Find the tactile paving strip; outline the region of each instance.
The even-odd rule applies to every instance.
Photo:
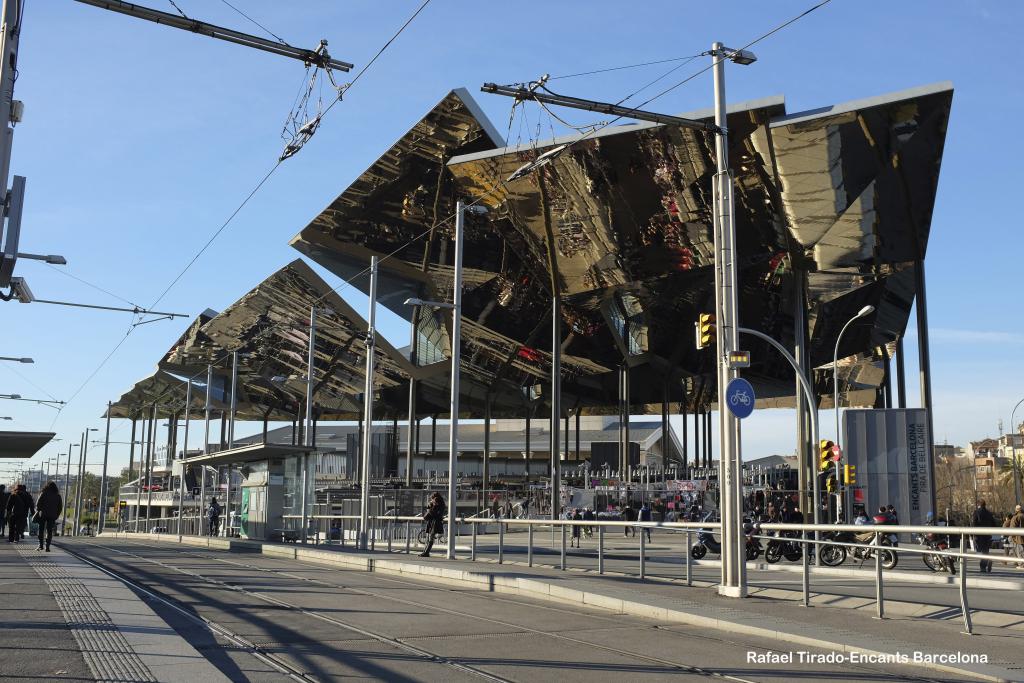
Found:
[[[157,679],[131,647],[123,635],[112,622],[109,615],[89,592],[83,583],[70,575],[66,568],[52,561],[19,548],[27,563],[46,583],[63,614],[90,670],[97,681],[124,683],[157,683]]]

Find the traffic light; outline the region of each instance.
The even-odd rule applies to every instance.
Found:
[[[854,465],[846,464],[845,463],[843,471],[843,477],[845,485],[851,485],[856,484],[856,468]]]
[[[717,333],[715,319],[715,315],[710,313],[701,313],[696,324],[696,348],[699,350],[715,346]]]
[[[826,479],[826,489],[829,494],[835,493],[838,487],[836,479],[834,475],[829,475]]]
[[[833,450],[835,445],[832,441],[824,439],[820,441],[819,462],[819,470],[823,472],[828,471],[833,462]]]

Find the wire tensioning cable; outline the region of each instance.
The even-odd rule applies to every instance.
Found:
[[[290,47],[292,46],[290,44],[268,28],[251,17],[237,7],[226,0],[221,0],[222,3],[226,5],[247,20],[267,33],[283,45]]]

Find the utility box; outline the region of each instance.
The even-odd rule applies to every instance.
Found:
[[[849,512],[853,503],[863,503],[870,517],[882,505],[892,504],[895,508],[901,525],[924,525],[928,511],[933,511],[934,495],[934,471],[931,444],[931,436],[928,432],[926,408],[912,409],[848,409],[843,416],[843,449],[845,462],[856,467],[857,483],[850,490],[846,505]]]

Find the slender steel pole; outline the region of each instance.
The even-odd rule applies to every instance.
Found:
[[[235,424],[237,406],[238,359],[239,355],[236,350],[232,354],[232,366],[230,404],[230,415],[228,427],[228,449],[234,448]]]
[[[97,535],[102,534],[104,525],[105,517],[107,494],[107,472],[110,438],[110,427],[112,403],[108,401],[108,407],[106,417],[106,421],[104,451],[98,510]]]
[[[907,408],[906,384],[905,373],[905,360],[903,339],[901,336],[897,341],[896,357],[897,365],[897,394],[899,402],[899,407],[903,409]]]
[[[914,268],[916,291],[915,307],[916,311],[918,339],[920,393],[922,406],[926,411],[925,416],[927,428],[926,442],[926,451],[929,455],[927,463],[931,462],[934,440],[934,424],[930,359],[930,350],[925,271],[923,248],[919,246],[921,252]],[[926,480],[925,484],[930,497],[930,510],[935,510],[937,504],[934,477],[930,476],[931,466],[925,465],[919,472],[919,477]]]
[[[156,432],[158,423],[157,403],[153,404],[149,435],[149,439],[147,459],[147,501],[146,528],[151,529],[150,525],[152,504],[152,492],[153,458],[155,447]]]
[[[462,201],[458,201],[456,208],[452,332],[451,361],[450,402],[449,408],[450,420],[448,477],[448,498],[449,522],[447,530],[447,539],[446,558],[455,559],[455,535],[457,512],[456,487],[458,458],[459,402],[461,367],[461,322],[463,275],[462,268],[463,256],[465,207]]]
[[[550,433],[550,443],[549,450],[551,465],[550,487],[550,511],[551,519],[558,519],[560,502],[561,468],[559,429],[559,424],[561,412],[561,325],[560,296],[556,289],[552,296],[552,340],[551,398]]]
[[[810,471],[810,453],[813,452],[809,445],[806,429],[808,422],[807,411],[817,409],[816,404],[809,404],[798,378],[796,384],[797,452],[798,484],[800,505],[803,511],[814,505],[811,498],[808,482],[810,477],[816,477],[816,473]],[[805,376],[809,365],[806,315],[807,299],[807,271],[798,268],[794,273],[794,349],[793,354],[798,366],[797,372]]]
[[[722,499],[722,571],[718,594],[734,597],[745,597],[747,592],[743,535],[741,531],[742,504],[740,467],[741,459],[739,420],[728,410],[724,409],[723,399],[728,383],[738,375],[725,361],[729,353],[737,349],[737,273],[735,243],[735,227],[732,205],[733,182],[729,167],[724,65],[726,57],[722,43],[715,42],[712,47],[715,100],[715,122],[721,131],[715,136],[716,164],[714,203],[716,302],[718,327],[716,364],[718,380],[720,446],[720,476]]]
[[[315,305],[310,308],[308,349],[306,395],[305,428],[306,446],[314,447],[312,426],[313,394],[315,378],[316,311]],[[309,520],[309,506],[308,499],[310,487],[310,480],[309,465],[310,453],[301,455],[301,460],[303,464],[301,502],[301,525],[301,543],[307,543]]]
[[[213,383],[213,368],[212,364],[208,364],[207,369],[207,377],[205,390],[204,415],[204,455],[209,455],[210,449],[211,394]],[[206,493],[207,466],[200,464],[200,499],[198,513],[200,529],[200,536],[204,530],[202,529],[204,516]]]
[[[72,528],[72,536],[78,536],[80,529],[80,514],[81,492],[83,481],[82,473],[84,462],[84,451],[88,432],[87,430],[82,433],[80,448],[80,454],[77,476],[76,491],[74,501],[74,522]]]
[[[228,436],[227,445],[228,449],[234,449],[235,431],[235,425],[237,410],[237,399],[239,356],[238,351],[233,351],[232,356],[232,366],[228,428]],[[233,475],[233,468],[230,463],[225,466],[226,482],[224,512],[225,522],[223,526],[226,537],[231,535],[232,499],[231,495]]]
[[[188,454],[188,446],[190,419],[190,412],[192,392],[192,378],[187,379],[186,397],[184,411],[185,428],[183,442],[183,448],[179,474],[178,518],[178,533],[180,542],[183,535],[183,525],[184,521],[183,512],[183,503],[185,495],[185,470],[186,466],[184,462]]]
[[[72,452],[74,444],[69,444],[69,450],[67,456],[67,461],[65,473],[63,493],[64,497],[63,522],[61,535],[68,535],[67,530],[67,510],[70,505],[70,473]]]
[[[368,547],[369,501],[370,473],[374,407],[375,325],[377,295],[378,257],[371,257],[368,325],[366,340],[366,354],[364,400],[364,417],[365,427],[363,435],[360,498],[360,526],[358,542],[358,548],[365,551]]]

